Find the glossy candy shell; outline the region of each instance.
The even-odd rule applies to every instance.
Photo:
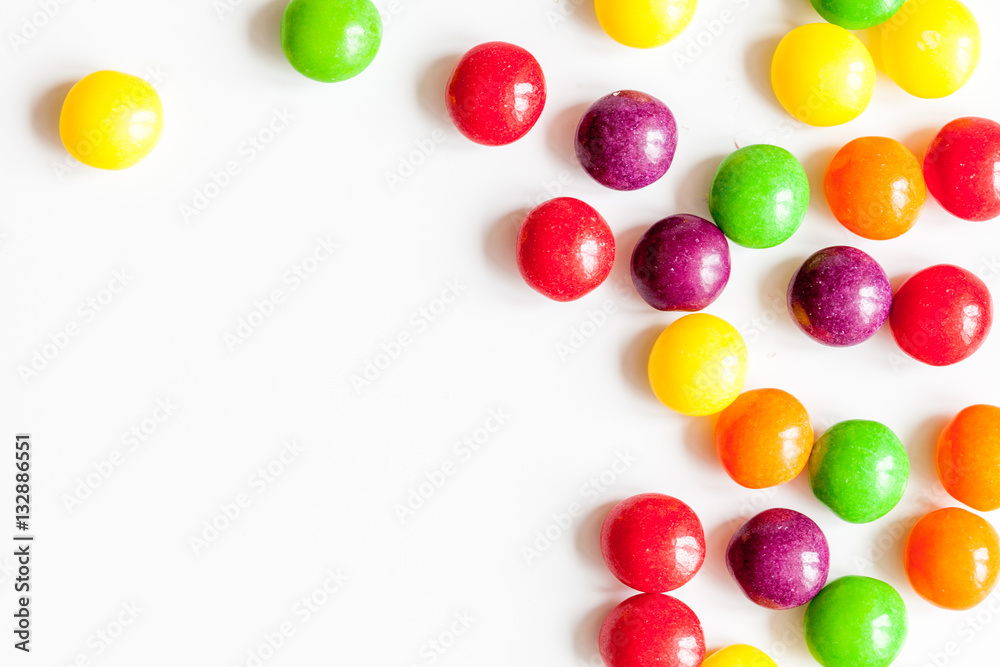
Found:
[[[816,497],[844,520],[853,523],[868,523],[882,517],[897,505],[907,486],[909,475],[909,461],[906,452],[898,438],[888,427],[877,422],[864,420],[851,420],[835,424],[815,442],[809,462],[810,485]]]
[[[682,602],[668,595],[643,593],[629,598],[611,610],[603,622],[599,636],[600,655],[608,667],[699,667],[704,659],[705,647],[703,631],[700,621],[693,611]]]
[[[995,588],[1000,568],[1000,544],[996,530],[984,519],[966,510],[958,508],[945,508],[926,515],[915,524],[906,542],[904,553],[904,566],[910,582],[917,593],[930,602],[940,607],[955,610],[969,609],[983,602]]]
[[[661,494],[649,493],[631,497],[621,502],[610,511],[603,522],[601,534],[601,550],[606,563],[613,574],[624,584],[641,592],[660,593],[675,590],[692,579],[704,563],[706,547],[703,527],[695,512],[686,504],[675,498]]]
[[[873,95],[876,72],[871,56],[860,40],[846,29],[827,23],[816,23],[795,28],[780,41],[773,58],[771,72],[772,86],[780,104],[798,120],[813,126],[831,126],[843,124],[859,116],[867,107]]]
[[[890,314],[890,324],[895,340],[901,349],[915,359],[934,366],[951,365],[968,358],[982,346],[992,327],[993,313],[992,298],[984,282],[969,271],[952,265],[937,265],[920,271],[904,282],[896,292]]]
[[[791,278],[787,293],[787,305],[793,321],[807,335],[821,344],[837,347],[854,346],[874,336],[888,318],[893,298],[892,287],[884,270],[873,258],[862,251],[848,246],[836,246],[818,251],[808,258]]]
[[[957,217],[972,221],[992,220],[1000,216],[1000,124],[990,119],[964,116],[945,125],[929,146],[924,161],[924,174],[928,189],[937,201],[948,211]]]
[[[919,98],[941,98],[956,92],[968,82],[979,62],[981,50],[981,38],[979,26],[973,14],[964,4],[955,0],[907,0],[899,12],[877,29],[878,49],[883,69],[905,91]]]
[[[744,341],[736,329],[726,321],[712,315],[697,313],[682,317],[664,330],[655,343],[649,359],[648,372],[651,387],[661,402],[676,411],[686,415],[699,416],[714,414],[724,409],[734,401],[742,390],[747,372],[747,351]]]
[[[775,508],[760,513],[748,520],[736,531],[728,545],[726,556],[727,568],[745,595],[758,605],[771,609],[790,609],[807,603],[815,597],[826,583],[829,567],[830,553],[827,541],[819,526],[805,515],[789,509]]]
[[[104,70],[88,75],[76,83],[69,91],[62,106],[59,125],[61,139],[68,152],[79,161],[90,166],[110,170],[124,169],[135,165],[148,155],[158,143],[162,133],[164,118],[162,103],[156,90],[142,78],[116,71]]]
[[[635,48],[652,48],[664,45],[678,36],[686,28],[693,18],[697,4],[696,0],[595,0],[594,4],[597,17],[599,22],[607,34],[620,43]]]
[[[482,145],[497,146],[513,143],[528,133],[539,119],[547,99],[546,82],[540,65],[528,51],[519,46],[503,42],[488,42],[470,49],[458,63],[447,85],[446,106],[454,123],[461,133],[471,140]]]
[[[699,311],[711,304],[722,292],[729,280],[731,265],[729,246],[725,235],[712,223],[698,216],[684,215],[671,216],[654,224],[641,236],[634,249],[631,259],[631,277],[637,292],[650,305],[659,310]]]
[[[923,210],[927,192],[921,165],[913,154],[898,141],[884,137],[861,137],[850,142],[840,149],[829,165],[824,177],[824,193],[832,213],[845,228],[862,237],[874,240],[886,240],[901,236],[912,228]]]
[[[945,427],[938,440],[936,454],[937,471],[944,488],[957,500],[976,510],[986,512],[1000,509],[1000,407],[989,405],[974,405],[963,410]]]
[[[847,576],[830,583],[808,605],[804,620],[804,629],[807,646],[814,658],[824,667],[888,667],[902,650],[908,631],[908,618],[905,605],[899,593],[889,584],[873,578],[858,576]]]
[[[607,278],[613,265],[615,253],[614,237],[606,222],[592,207],[577,199],[563,197],[544,202],[529,213],[520,227],[516,245],[517,264],[523,279],[536,291],[556,301],[570,301],[578,299],[595,289]]]
[[[717,454],[728,475],[741,486],[754,489],[766,488],[787,483],[804,470],[813,446],[814,434],[807,411],[793,395],[778,389],[759,389],[744,392],[729,406],[721,412],[715,426],[715,441]]]
[[[773,145],[759,144],[741,148],[727,156],[720,165],[714,177],[709,199],[712,218],[729,239],[742,246],[753,248],[770,248],[784,242],[794,234],[804,219],[809,201],[809,185],[806,173],[800,162],[786,150]]]
[[[648,94],[632,90],[623,90],[608,95],[595,102],[584,114],[577,128],[575,147],[577,157],[581,165],[595,180],[609,188],[623,191],[640,189],[657,181],[666,173],[672,163],[677,145],[677,126],[673,114],[663,102]]]
[[[326,83],[344,81],[361,73],[374,59],[380,47],[382,36],[382,23],[379,11],[370,0],[290,0],[284,11],[280,27],[280,41],[287,59],[297,71],[309,78]]]

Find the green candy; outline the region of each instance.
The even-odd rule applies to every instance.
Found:
[[[370,0],[291,0],[284,10],[280,28],[280,39],[285,55],[294,68],[307,77],[323,82],[336,82],[352,78],[367,68],[377,53],[381,43],[382,25],[380,14]]]
[[[815,9],[826,21],[850,30],[861,30],[876,26],[892,18],[906,0],[811,0]]]
[[[900,595],[891,585],[876,579],[860,576],[846,576],[830,583],[808,604],[804,619],[804,634],[810,653],[823,667],[888,667],[898,655],[906,640],[908,623],[906,607]]]
[[[804,219],[809,201],[809,186],[807,176],[800,162],[786,150],[773,145],[760,144],[743,147],[724,158],[715,175],[709,199],[710,211],[716,223],[729,239],[740,245],[752,248],[769,248],[780,244],[792,236]]]
[[[851,420],[836,424],[824,433],[815,443],[810,456],[808,468],[811,487],[816,497],[844,520],[854,523],[868,523],[883,516],[896,506],[906,489],[909,473],[909,463],[906,451],[897,436],[886,426],[875,421]]]

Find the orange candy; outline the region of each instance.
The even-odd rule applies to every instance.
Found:
[[[995,587],[1000,569],[1000,539],[995,529],[981,517],[961,508],[946,508],[929,513],[917,522],[907,540],[904,553],[904,565],[911,584],[917,593],[933,604],[947,609],[960,610],[970,609],[984,600]]]
[[[1000,408],[989,405],[974,405],[963,410],[946,426],[937,443],[937,468],[940,479],[946,490],[957,500],[979,511],[992,511],[1000,508]]]
[[[747,488],[765,488],[787,483],[799,474],[807,464],[814,441],[814,435],[807,412],[798,400],[788,393],[778,389],[761,389],[744,392],[720,414],[715,430],[715,439],[718,456],[726,471],[734,481]]]
[[[854,233],[867,239],[884,240],[898,237],[909,230],[915,223],[921,212],[926,199],[926,188],[920,163],[912,153],[898,141],[883,137],[862,137],[844,145],[832,160],[825,174],[824,185],[825,196],[833,214],[843,226]]]

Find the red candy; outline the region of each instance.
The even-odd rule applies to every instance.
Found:
[[[953,265],[936,265],[919,272],[904,282],[895,295],[890,314],[890,325],[896,342],[904,352],[918,360],[934,366],[950,365],[966,359],[982,345],[992,327],[993,307],[989,290],[981,280],[969,271]]]
[[[924,172],[927,188],[943,207],[955,216],[972,221],[986,221],[1000,216],[1000,124],[989,119],[974,117],[965,117],[952,121],[943,127],[932,142],[927,151],[924,162]]]
[[[666,495],[650,493],[631,497],[621,502],[612,509],[604,520],[601,533],[601,549],[606,563],[613,574],[624,584],[641,592],[658,593],[674,590],[685,584],[697,573],[705,559],[706,544],[702,524],[693,510],[680,500]]]
[[[469,50],[460,60],[447,85],[446,103],[453,122],[464,135],[476,143],[493,146],[510,144],[524,136],[534,125],[542,112],[546,99],[546,84],[540,65],[528,51],[516,45],[498,41],[481,44]]]
[[[701,623],[693,611],[681,601],[667,595],[643,593],[627,599],[610,611],[600,630],[599,641],[600,653],[607,667],[698,667],[704,659],[705,649],[704,637]]]
[[[522,276],[529,286],[553,300],[564,302],[578,299],[598,287],[609,275],[614,261],[615,245],[613,234],[604,219],[591,207],[578,199],[563,197],[544,202],[529,213],[519,229],[516,251],[518,267]]]

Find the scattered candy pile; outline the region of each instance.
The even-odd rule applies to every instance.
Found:
[[[785,484],[807,469],[814,496],[848,523],[875,522],[895,507],[906,489],[910,467],[905,447],[889,428],[875,421],[853,420],[836,424],[815,441],[808,413],[795,397],[778,389],[744,390],[748,353],[738,330],[718,317],[694,312],[678,319],[662,332],[649,355],[648,377],[659,401],[684,416],[719,415],[714,435],[718,457],[727,474],[740,486],[756,489]],[[811,0],[826,22],[796,27],[781,40],[772,59],[771,80],[776,97],[789,114],[812,126],[844,124],[863,113],[874,94],[876,63],[906,92],[925,99],[953,94],[971,78],[980,57],[980,32],[972,13],[956,0]],[[993,305],[987,286],[965,268],[937,265],[917,272],[893,294],[887,275],[873,257],[851,246],[821,248],[801,265],[787,286],[790,317],[807,336],[824,345],[844,348],[868,341],[887,321],[901,350],[934,367],[958,363],[979,350],[992,327]],[[771,248],[789,240],[805,219],[811,193],[805,171],[796,156],[775,145],[742,146],[722,161],[714,177],[708,202],[713,222],[690,214],[671,215],[648,228],[631,255],[631,278],[640,297],[658,311],[700,311],[713,302],[726,287],[732,267],[728,241],[750,248]],[[651,492],[622,501],[605,517],[600,547],[611,574],[638,593],[610,611],[599,634],[600,652],[609,667],[722,667],[775,665],[770,658],[752,646],[733,645],[707,658],[700,620],[688,606],[667,594],[695,577],[706,557],[705,533],[695,511],[676,498]],[[804,634],[810,652],[825,667],[885,666],[894,661],[906,640],[907,614],[901,597],[888,583],[853,575],[827,583],[831,548],[818,525],[802,513],[775,507],[752,517],[734,533],[725,555],[729,572],[746,597],[768,610],[805,606]],[[965,220],[984,221],[1000,217],[1000,123],[970,116],[948,123],[930,143],[922,163],[899,142],[887,137],[860,137],[842,147],[825,171],[824,195],[837,221],[865,239],[889,240],[908,232],[918,220],[928,192],[950,213]],[[498,147],[528,135],[546,106],[546,82],[539,62],[525,49],[503,41],[474,46],[462,57],[446,86],[446,106],[459,132],[478,144]],[[575,152],[582,167],[596,182],[620,192],[644,188],[667,174],[677,148],[677,123],[667,104],[643,92],[622,89],[595,101],[579,121]],[[155,89],[135,76],[102,70],[84,78],[66,96],[59,129],[66,149],[83,163],[106,170],[132,167],[153,150],[163,127],[163,108]],[[606,281],[615,258],[615,238],[598,211],[578,199],[565,197],[544,202],[527,215],[516,238],[517,265],[527,285],[554,301],[579,300]],[[915,524],[905,545],[905,571],[916,593],[944,609],[969,609],[993,591],[1000,569],[1000,541],[990,523],[962,508],[933,511]],[[379,13],[369,0],[290,0],[280,24],[281,45],[292,67],[318,82],[339,82],[360,74],[375,58],[383,36]],[[981,512],[1000,509],[1000,408],[979,404],[961,411],[940,435],[936,466],[944,488],[956,499]],[[681,33],[693,17],[696,0],[595,0],[596,15],[607,34],[626,47],[661,47]],[[871,28],[874,57],[851,30]]]

